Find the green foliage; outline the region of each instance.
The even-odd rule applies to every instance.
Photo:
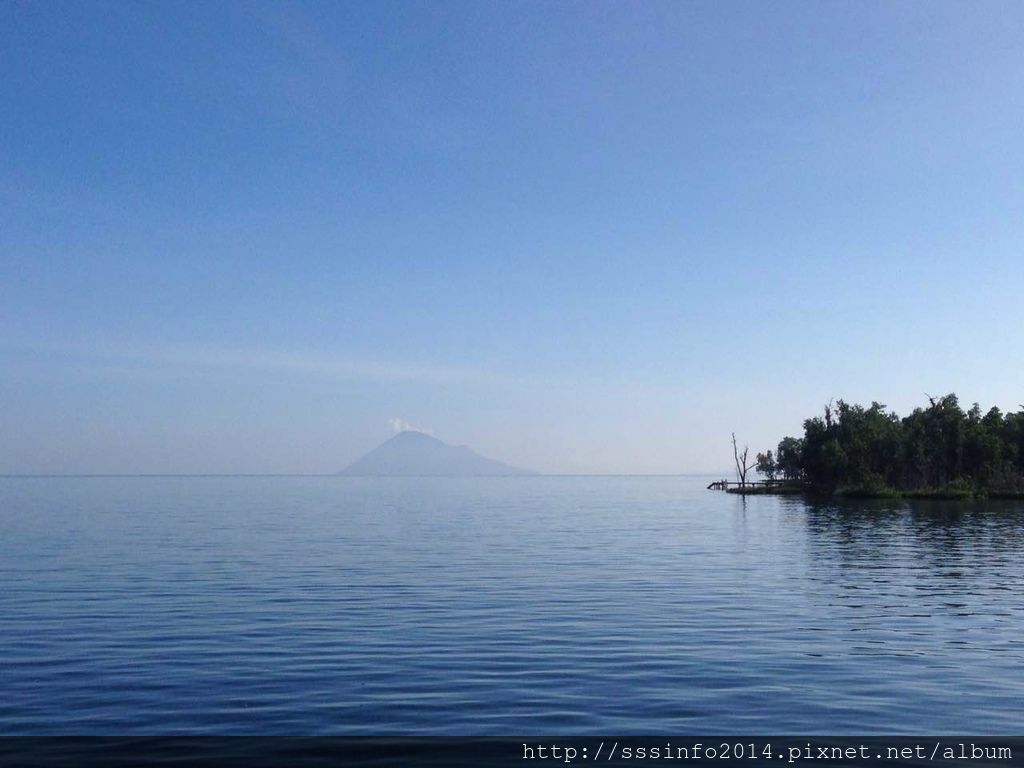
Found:
[[[886,484],[882,477],[876,475],[865,478],[859,484],[842,486],[836,489],[835,495],[853,498],[895,498],[901,495],[899,491]]]
[[[761,474],[765,476],[770,481],[774,481],[778,471],[777,463],[771,450],[766,453],[758,453],[756,457],[755,469]]]
[[[775,472],[790,480],[801,480],[818,490],[854,495],[882,496],[893,493],[950,498],[1024,491],[1024,410],[1004,415],[997,407],[983,414],[977,403],[966,413],[953,393],[941,398],[931,398],[928,408],[918,408],[904,418],[886,410],[886,406],[874,401],[869,408],[840,401],[826,405],[822,416],[805,420],[803,438],[786,437],[779,443],[774,460]]]
[[[785,437],[778,445],[776,455],[777,472],[786,480],[800,480],[803,476],[803,440],[790,437]]]

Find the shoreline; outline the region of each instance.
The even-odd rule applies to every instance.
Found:
[[[804,485],[781,485],[777,486],[753,486],[745,488],[727,488],[726,493],[743,496],[752,495],[796,495],[827,500],[832,499],[876,499],[971,501],[998,500],[1024,500],[1024,491],[997,491],[977,492],[957,489],[935,490],[922,489],[905,491],[889,488],[866,488],[854,487],[840,488],[833,491],[818,490]]]

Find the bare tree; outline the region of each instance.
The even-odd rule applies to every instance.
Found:
[[[749,448],[745,445],[741,453],[739,450],[734,432],[732,434],[732,441],[734,452],[734,459],[737,476],[741,487],[745,487],[747,472],[755,466],[756,462],[752,462],[748,464],[748,458]]]

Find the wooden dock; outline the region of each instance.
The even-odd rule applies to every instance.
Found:
[[[730,493],[743,494],[752,494],[778,492],[787,493],[801,493],[802,487],[799,483],[783,480],[769,480],[741,482],[722,479],[711,482],[707,487],[708,490],[723,490]]]

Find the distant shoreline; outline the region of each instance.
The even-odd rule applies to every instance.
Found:
[[[240,473],[1,473],[0,479],[21,478],[57,479],[62,478],[231,478],[235,477],[270,478],[274,477],[359,479],[364,478],[398,479],[403,478],[426,478],[431,477],[455,479],[494,478],[544,478],[577,477],[581,478],[624,477],[693,478],[703,478],[719,477],[722,472],[694,473],[536,473],[527,475],[346,475],[336,472],[312,473]]]

